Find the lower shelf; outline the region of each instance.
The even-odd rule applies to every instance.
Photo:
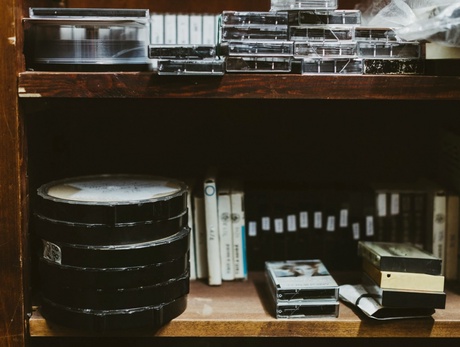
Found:
[[[187,308],[184,313],[163,327],[154,331],[138,330],[105,332],[103,336],[186,337],[283,337],[338,338],[354,337],[365,338],[403,337],[420,338],[432,337],[441,338],[460,338],[460,296],[457,290],[447,290],[447,298],[446,309],[436,311],[432,318],[381,322],[373,320],[341,302],[338,318],[296,319],[275,319],[270,312],[268,290],[263,272],[250,273],[249,280],[242,282],[224,282],[222,286],[212,287],[199,280],[191,281]],[[30,337],[44,337],[99,336],[98,334],[66,328],[47,321],[40,315],[38,308],[34,307],[29,323]]]

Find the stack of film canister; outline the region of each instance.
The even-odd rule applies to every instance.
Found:
[[[38,241],[38,256],[41,297],[40,310],[45,319],[68,327],[100,332],[119,329],[140,328],[158,328],[182,314],[186,308],[189,289],[189,255],[190,229],[188,225],[187,196],[187,186],[179,180],[147,175],[96,175],[78,177],[49,182],[38,188],[33,217],[35,232]]]

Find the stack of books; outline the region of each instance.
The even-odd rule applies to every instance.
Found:
[[[389,307],[405,309],[445,309],[446,295],[444,291],[444,277],[441,273],[442,260],[434,255],[419,248],[410,243],[379,242],[361,241],[358,245],[359,254],[362,258],[363,280],[363,286],[372,297],[383,307]]]
[[[287,318],[338,317],[339,311],[339,288],[337,283],[324,265],[321,260],[317,259],[303,260],[267,261],[265,264],[265,273],[271,297],[271,301],[274,315],[277,318]]]

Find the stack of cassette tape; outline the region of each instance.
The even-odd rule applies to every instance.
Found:
[[[85,71],[142,70],[150,69],[151,64],[147,55],[147,48],[150,36],[150,19],[149,10],[145,9],[48,8],[29,8],[29,18],[24,19],[26,61],[28,69],[45,70],[81,70]]]
[[[424,72],[422,43],[413,41],[404,41],[397,37],[392,28],[361,27],[361,12],[357,10],[339,10],[337,0],[272,0],[270,12],[249,12],[223,11],[220,27],[220,46],[227,60],[226,72],[284,73],[321,74],[419,74]]]
[[[362,259],[363,278],[362,284],[371,297],[382,307],[412,310],[427,310],[444,309],[446,304],[446,295],[444,291],[444,285],[445,279],[441,271],[442,260],[427,252],[409,243],[380,242],[368,241],[360,241],[358,245],[358,251]]]
[[[186,307],[189,290],[189,252],[190,232],[187,215],[187,186],[180,181],[163,177],[139,175],[97,175],[71,178],[50,182],[39,187],[34,205],[33,222],[34,233],[37,239],[41,312],[45,319],[69,327],[99,332],[119,329],[160,327],[183,313]]]
[[[320,259],[302,260],[265,261],[265,273],[269,289],[274,316],[279,319],[285,318],[290,319],[303,318],[334,317],[338,317],[339,311],[339,288],[337,283]]]

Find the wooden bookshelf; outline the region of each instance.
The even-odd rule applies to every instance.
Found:
[[[446,309],[438,309],[431,318],[401,320],[397,321],[379,321],[368,318],[361,312],[341,302],[338,318],[286,319],[274,319],[270,307],[270,299],[263,272],[252,272],[246,282],[237,281],[225,282],[222,286],[212,287],[199,280],[191,281],[191,285],[187,308],[184,313],[157,331],[128,331],[104,332],[105,336],[209,337],[294,337],[317,338],[364,338],[399,338],[403,337],[420,338],[431,338],[460,337],[460,294],[452,290],[448,290]],[[31,337],[40,337],[101,336],[101,335],[63,327],[45,320],[36,307],[29,322]],[[341,275],[343,283],[349,283],[346,278],[354,278]]]

